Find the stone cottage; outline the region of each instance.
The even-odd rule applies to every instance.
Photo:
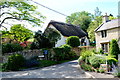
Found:
[[[105,53],[109,52],[109,45],[111,40],[113,39],[117,39],[118,40],[119,48],[120,46],[120,19],[109,20],[109,16],[106,14],[107,15],[103,16],[103,23],[96,29],[95,30],[96,45],[96,48],[98,51],[101,47],[102,51],[103,49]]]
[[[51,20],[48,25],[45,31],[43,32],[46,33],[46,30],[49,28],[51,28],[57,31],[58,31],[61,36],[61,39],[58,41],[57,42],[55,45],[55,47],[58,47],[64,44],[67,44],[65,42],[67,38],[67,37],[72,36],[78,36],[80,38],[80,42],[82,43],[79,43],[83,46],[88,46],[89,45],[89,41],[87,37],[87,33],[86,33],[78,26],[76,26],[74,25],[61,22]]]

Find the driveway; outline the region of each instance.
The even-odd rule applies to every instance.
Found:
[[[2,72],[2,77],[5,78],[86,78],[86,75],[78,68],[78,64],[77,60],[73,60],[75,61],[72,61],[60,64],[47,67],[39,69],[34,70],[24,71],[10,72]]]

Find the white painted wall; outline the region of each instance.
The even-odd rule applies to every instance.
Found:
[[[65,42],[67,38],[68,37],[64,37],[53,25],[49,25],[50,28],[54,29],[59,32],[60,36],[61,34],[61,39],[57,41],[57,44],[56,42],[55,47],[58,47],[64,44],[66,44],[66,42]]]
[[[85,38],[86,46],[90,46],[90,43],[88,38],[86,36]]]
[[[58,47],[64,44],[66,44],[66,37],[62,36],[61,37],[61,38],[57,43],[55,46],[56,47]]]

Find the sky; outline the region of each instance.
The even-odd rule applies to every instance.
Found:
[[[114,14],[112,15],[116,17],[118,14],[118,3],[120,0],[32,0],[39,3],[50,8],[62,13],[66,15],[71,16],[69,15],[75,12],[87,11],[88,12],[94,14],[94,11],[97,6],[101,12],[102,10],[102,15],[106,14],[104,13],[110,14]],[[42,15],[46,16],[46,20],[44,22],[46,23],[44,23],[42,28],[40,29],[44,30],[49,22],[50,22],[50,20],[60,21],[61,22],[65,22],[66,19],[65,18],[67,17],[60,14],[54,12],[39,5],[36,6],[38,6],[38,10]],[[36,30],[39,29],[41,28],[36,28]]]
[[[116,17],[118,14],[118,3],[120,0],[32,0],[39,3],[52,9],[62,13],[68,16],[69,16],[73,13],[77,12],[86,11],[90,13],[94,14],[94,10],[95,10],[97,6],[101,12],[102,10],[102,15],[105,15],[105,13],[110,14],[111,14]],[[53,20],[63,22],[67,21],[66,20],[66,16],[64,16],[60,14],[54,12],[41,6],[36,4],[33,1],[32,4],[36,5],[38,7],[37,11],[38,11],[44,16],[46,16],[46,19],[44,21],[44,25],[43,23],[41,27],[30,27],[29,29],[33,31],[37,31],[40,30],[44,31],[50,21]],[[18,23],[20,23],[19,21]],[[29,24],[28,26],[30,26]]]

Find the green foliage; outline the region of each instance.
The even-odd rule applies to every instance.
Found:
[[[99,72],[99,68],[97,68],[93,70],[96,72]]]
[[[55,42],[51,41],[45,36],[43,36],[45,35],[41,33],[43,32],[39,30],[39,31],[36,32],[34,37],[34,41],[31,45],[31,49],[36,49],[47,48],[51,48],[55,46]]]
[[[25,67],[30,68],[31,67],[35,67],[39,66],[40,62],[38,60],[38,56],[34,56],[30,58],[25,60],[24,68]]]
[[[65,53],[69,53],[71,50],[71,46],[70,46],[66,44],[65,44],[61,46],[60,45],[61,49],[62,47]]]
[[[84,60],[88,57],[94,55],[94,54],[93,50],[82,50],[80,54],[80,57],[81,55],[83,60]]]
[[[48,28],[44,31],[46,32],[42,35],[44,35],[51,41],[55,42],[55,43],[62,38],[61,37],[61,36],[59,32],[51,28]]]
[[[101,73],[104,73],[106,71],[103,69],[99,69],[100,74]]]
[[[120,77],[120,68],[116,68],[116,72],[113,73],[114,76],[119,77]]]
[[[109,65],[112,65],[112,62],[115,66],[118,61],[117,59],[113,58],[107,58],[107,61]]]
[[[2,68],[4,70],[10,70],[14,71],[19,70],[22,66],[23,68],[23,66],[25,62],[25,58],[20,54],[14,54],[10,56],[9,57],[7,63],[4,64]]]
[[[100,64],[102,64],[106,62],[105,60],[107,59],[103,56],[97,55],[93,55],[95,56],[90,56],[89,59],[89,63],[95,68],[99,68],[100,66]]]
[[[2,44],[2,52],[3,54],[6,53],[14,52],[23,50],[23,47],[20,46],[20,44],[15,43],[17,44],[11,43],[5,43],[7,44]]]
[[[90,23],[93,17],[93,15],[92,14],[85,11],[81,11],[83,12],[77,12],[73,13],[69,16],[66,17],[66,21],[67,23],[71,22],[71,24],[78,25],[85,31],[86,31],[89,26]]]
[[[94,9],[95,12],[94,17],[101,16],[101,12],[102,13],[97,6],[95,10]]]
[[[23,26],[24,25],[18,24],[14,25],[10,28],[10,33],[13,35],[14,39],[20,42],[22,42],[26,41],[30,38],[31,38],[33,34],[32,31],[31,31]]]
[[[67,38],[66,43],[67,44],[73,47],[78,47],[80,44],[79,37],[75,36],[71,36]]]
[[[99,16],[95,17],[95,18],[89,25],[88,30],[87,28],[88,35],[90,39],[91,42],[93,43],[95,40],[95,31],[94,31],[102,22],[102,16]]]
[[[115,55],[116,57],[114,58],[118,59],[118,54],[120,54],[120,52],[118,44],[116,40],[114,38],[110,43],[110,53],[111,55]]]
[[[5,20],[9,19],[13,19],[27,21],[34,26],[40,26],[41,22],[42,24],[45,17],[40,14],[40,13],[36,11],[37,7],[33,5],[31,5],[30,1],[25,1],[27,0],[23,1],[6,1],[0,2],[1,7],[0,8],[2,10],[2,14],[1,12],[0,16],[3,20],[1,22],[1,26],[5,21]],[[3,16],[6,15],[6,17]]]
[[[54,56],[54,60],[60,61],[65,60],[76,59],[77,57],[76,53],[73,51],[71,51],[71,47],[70,46],[65,44],[66,45],[59,46],[61,47],[53,48],[53,49],[55,53]]]
[[[84,69],[86,71],[92,71],[93,69],[91,68],[93,67],[85,63],[84,63],[80,65],[82,69]]]

